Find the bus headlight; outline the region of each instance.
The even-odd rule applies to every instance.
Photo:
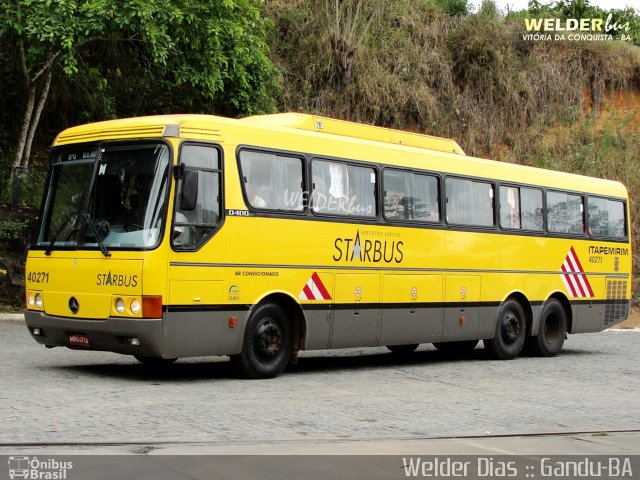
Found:
[[[35,295],[34,302],[36,307],[40,309],[43,307],[43,299],[41,294],[40,293],[36,293]]]
[[[122,298],[118,298],[115,303],[115,309],[118,314],[123,314],[125,311],[125,303],[123,299]]]
[[[33,292],[28,292],[27,295],[27,305],[29,308],[33,308],[35,305],[35,296]]]
[[[140,312],[141,308],[141,304],[140,303],[137,299],[133,299],[130,303],[130,311],[135,315],[136,315]]]

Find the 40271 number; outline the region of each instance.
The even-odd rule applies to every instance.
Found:
[[[48,283],[49,281],[49,272],[29,272],[27,276],[27,281],[34,283]]]

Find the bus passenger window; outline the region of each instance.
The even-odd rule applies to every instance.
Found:
[[[578,195],[574,195],[562,192],[549,191],[547,194],[547,220],[549,232],[560,233],[580,234],[584,233],[584,209],[582,196]]]
[[[411,174],[407,172],[385,169],[383,178],[384,198],[384,218],[391,221],[398,220],[409,220],[409,202],[407,202],[407,192],[410,188],[411,178]]]
[[[457,178],[446,178],[446,191],[447,203],[446,201],[447,220],[450,224],[454,224],[474,226],[494,226],[494,215],[493,198],[494,196],[493,185],[487,182],[483,182]]]
[[[384,170],[384,215],[386,220],[395,221],[439,222],[440,218],[438,204],[438,179],[433,176],[389,169]]]
[[[544,228],[542,193],[541,189],[531,188],[520,188],[521,206],[521,216],[522,228],[526,230],[537,231],[542,231]]]
[[[345,216],[368,217],[375,217],[377,213],[375,204],[376,174],[374,168],[356,166],[343,163],[318,160],[314,160],[312,164],[312,208],[314,212]]]
[[[440,217],[438,199],[438,179],[433,176],[418,174],[413,174],[414,179],[412,193],[410,197],[413,206],[412,213],[412,220],[423,222],[440,222]]]
[[[601,236],[621,238],[625,237],[625,212],[624,203],[620,201],[605,199],[606,198],[588,197],[588,217],[590,234],[594,236]]]
[[[242,175],[242,182],[247,202],[254,209],[300,212],[304,209],[303,180],[303,161],[299,158],[254,151],[244,150],[240,152],[240,163]]]
[[[520,195],[519,188],[515,187],[510,187],[500,186],[500,225],[504,228],[519,229],[521,228],[520,215]]]

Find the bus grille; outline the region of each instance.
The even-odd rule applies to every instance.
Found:
[[[627,281],[621,280],[607,280],[607,292],[604,319],[605,325],[610,325],[626,319],[628,315],[628,308],[629,304],[626,298],[627,285]]]

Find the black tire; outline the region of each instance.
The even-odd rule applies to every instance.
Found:
[[[161,367],[170,365],[175,362],[178,358],[171,358],[167,359],[159,357],[154,357],[134,355],[137,360],[143,364],[152,367]]]
[[[449,356],[460,356],[467,355],[473,351],[477,345],[479,341],[477,340],[470,340],[466,341],[439,342],[433,343],[434,347],[442,353]]]
[[[520,303],[512,299],[504,302],[499,311],[494,338],[483,340],[485,348],[490,356],[495,359],[506,360],[516,358],[521,352],[523,348],[526,336],[526,318],[525,313]]]
[[[395,345],[387,346],[386,348],[390,350],[393,354],[400,355],[407,355],[415,351],[419,344],[410,344],[406,345]]]
[[[567,331],[567,322],[566,313],[561,303],[556,299],[552,298],[547,301],[543,307],[541,314],[540,322],[537,335],[527,338],[527,350],[533,354],[538,356],[549,357],[555,356],[559,354],[563,346]]]
[[[292,348],[291,343],[291,330],[284,313],[280,307],[274,304],[267,303],[257,307],[250,317],[245,329],[242,352],[231,356],[231,360],[234,367],[242,377],[257,379],[276,377],[285,369],[291,357]]]

